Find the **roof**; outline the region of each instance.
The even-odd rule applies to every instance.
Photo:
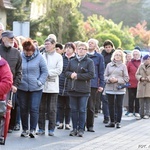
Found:
[[[10,0],[0,0],[0,7],[2,7],[6,9],[15,9],[15,7],[13,7],[12,2],[11,4]]]

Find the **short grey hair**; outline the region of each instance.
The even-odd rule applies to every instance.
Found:
[[[96,39],[92,38],[88,40],[88,44],[91,40],[92,41],[98,46],[99,41]]]
[[[141,53],[138,49],[134,49],[131,53],[133,59],[133,53],[135,52],[139,53],[139,60],[141,57]]]

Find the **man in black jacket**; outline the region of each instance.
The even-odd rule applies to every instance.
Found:
[[[14,36],[12,31],[6,31],[2,33],[2,42],[0,46],[0,54],[8,63],[10,67],[11,71],[13,75],[13,84],[11,90],[14,94],[15,93],[17,92],[17,88],[20,83],[22,75],[22,61],[21,56],[19,51],[13,47],[14,43],[13,38],[14,40]],[[9,128],[12,130],[13,130],[15,125],[16,115],[15,109],[12,109],[11,116],[10,124]],[[9,96],[8,97],[9,99]]]
[[[105,68],[107,65],[107,64],[111,62],[111,58],[114,51],[115,51],[114,48],[114,43],[113,45],[112,41],[108,40],[106,40],[103,45],[104,49],[101,54],[103,55],[105,64]],[[103,123],[107,124],[109,121],[109,114],[108,101],[107,96],[102,94],[101,99],[102,97],[102,108],[104,116],[104,118]]]

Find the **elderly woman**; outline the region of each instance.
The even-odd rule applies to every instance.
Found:
[[[21,137],[25,137],[29,135],[32,138],[36,137],[35,136],[35,131],[38,120],[39,114],[39,108],[41,100],[42,92],[44,83],[45,83],[48,73],[48,72],[45,60],[44,59],[38,50],[30,39],[27,39],[27,40],[23,42],[22,65],[23,72],[22,73],[22,78],[21,83],[18,88],[18,99],[20,107],[21,119],[23,132],[21,133]],[[28,126],[29,114],[30,116],[30,128]],[[29,128],[30,130],[30,132],[28,132],[28,130]]]
[[[141,64],[138,69],[136,73],[136,77],[138,81],[137,92],[137,98],[139,98],[140,104],[140,117],[137,119],[145,118],[143,119],[148,119],[150,116],[150,57],[149,55],[145,55],[143,58],[144,63]]]
[[[132,57],[131,61],[128,62],[127,67],[130,80],[129,81],[131,85],[128,87],[129,105],[129,111],[128,109],[129,114],[126,116],[130,117],[134,115],[136,116],[134,117],[138,117],[140,116],[139,113],[139,100],[140,99],[136,98],[137,90],[137,84],[138,82],[135,76],[137,70],[141,62],[141,55],[140,51],[135,49],[135,50],[132,51]]]
[[[105,89],[105,93],[106,93],[108,97],[109,107],[110,120],[111,122],[107,125],[104,127],[115,127],[115,121],[116,123],[116,128],[121,128],[121,124],[120,124],[122,116],[122,108],[124,95],[127,89],[123,88],[125,86],[117,86],[119,85],[123,85],[130,80],[129,79],[127,68],[125,64],[125,60],[123,51],[121,50],[116,50],[113,54],[111,58],[111,62],[107,65],[104,75],[105,80],[106,84]],[[114,110],[117,109],[117,111]]]
[[[66,69],[66,73],[65,73],[68,79],[68,87],[67,87],[70,100],[72,117],[73,130],[70,132],[70,136],[75,136],[82,137],[84,133],[84,129],[86,118],[86,111],[88,99],[90,95],[90,81],[94,76],[94,65],[93,61],[89,58],[88,59],[87,52],[88,47],[87,43],[81,42],[80,42],[77,47],[76,51],[77,53],[76,57],[72,59],[69,63],[67,68]]]

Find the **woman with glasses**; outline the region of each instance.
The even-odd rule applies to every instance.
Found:
[[[125,64],[125,58],[124,54],[122,50],[116,50],[113,54],[111,58],[111,62],[107,65],[104,75],[105,80],[106,84],[105,89],[105,93],[106,93],[108,97],[109,109],[110,119],[110,123],[105,126],[106,127],[115,127],[115,122],[116,124],[116,128],[121,128],[121,124],[122,112],[122,108],[124,95],[126,91],[126,89],[122,87],[119,88],[118,84],[122,84],[122,85],[129,81],[129,78],[127,68]],[[115,110],[116,109],[118,110]]]
[[[76,57],[72,59],[69,63],[67,68],[66,69],[66,76],[68,79],[68,94],[70,99],[71,109],[71,115],[73,127],[73,129],[70,133],[70,136],[74,136],[83,137],[84,132],[84,128],[86,119],[86,113],[87,103],[90,93],[90,81],[93,77],[94,79],[94,65],[93,61],[89,58],[88,59],[87,52],[88,47],[87,43],[81,42],[77,45],[76,53],[77,51]]]

